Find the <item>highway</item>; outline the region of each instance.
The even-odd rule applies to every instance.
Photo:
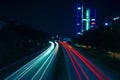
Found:
[[[48,42],[52,45],[51,46],[35,58],[22,67],[12,74],[5,78],[5,80],[45,80],[45,79],[48,75],[49,73],[50,75],[50,71],[53,66],[53,64],[56,58],[59,46],[59,45],[56,41],[55,43],[51,42]]]
[[[59,42],[62,46],[64,51],[64,54],[66,58],[66,62],[68,71],[69,72],[70,80],[114,80],[110,77],[111,76],[107,74],[97,66],[89,60],[79,52],[73,48],[73,47],[68,44],[69,43],[59,41]]]
[[[110,75],[108,71],[107,73],[106,70],[101,68],[99,64],[99,66],[94,62],[85,56],[79,51],[78,51],[75,49],[70,45],[66,42],[58,41],[60,42],[50,42],[52,41],[48,42],[51,44],[49,48],[48,48],[39,55],[26,64],[22,67],[16,71],[5,78],[5,80],[118,80],[113,77],[111,73]]]

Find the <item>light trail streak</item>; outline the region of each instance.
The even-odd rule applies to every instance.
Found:
[[[43,58],[48,56],[54,48],[55,46],[53,42],[49,42],[51,45],[48,49],[43,52],[35,58],[22,67],[12,74],[5,79],[6,80],[13,80],[14,79],[15,80],[20,78],[32,69],[36,64],[40,62]]]
[[[74,69],[79,79],[80,80],[82,80],[82,78],[79,72],[78,71],[76,66],[71,56],[69,51],[65,45],[63,44],[62,44],[64,47],[70,59]]]
[[[51,53],[51,54],[43,64],[35,74],[32,78],[32,80],[36,80],[36,77],[38,79],[36,76],[40,76],[40,78],[39,77],[39,80],[43,80],[42,79],[45,74],[47,70],[50,65],[51,62],[52,64],[53,58],[55,58],[57,52],[59,47],[58,43],[56,43],[56,47]],[[44,67],[46,66],[46,68],[45,68],[43,72],[41,72],[42,73],[41,76],[40,75],[40,72],[43,68]],[[48,61],[49,62],[48,65],[47,63]],[[47,65],[47,66],[45,65],[47,64]],[[50,60],[49,61],[49,59],[50,59]]]
[[[54,60],[56,56],[59,48],[59,45],[56,41],[56,48],[52,57],[49,63],[41,76],[39,80],[42,80],[43,77],[50,64],[51,63],[52,63],[54,57]]]
[[[85,58],[82,58],[78,53],[77,54],[75,50],[72,49],[74,48],[69,48],[81,61],[94,73],[94,76],[95,74],[97,78],[101,80],[102,80],[102,77],[90,66],[87,62],[83,60]],[[66,45],[68,46],[67,42]]]
[[[78,57],[79,59],[80,61],[81,59],[82,63],[83,63],[87,66],[85,67],[89,67],[87,68],[100,80],[111,80],[101,71],[99,70],[101,69],[99,69],[91,62],[80,53],[73,48],[68,44],[65,42],[63,42],[59,41],[59,42],[65,49],[68,54],[70,59],[71,59],[72,65],[74,62],[75,61],[75,62],[78,66],[87,80],[89,80],[88,76],[87,75],[83,69],[80,65],[77,59],[75,58]],[[72,57],[73,59],[74,61],[72,61]],[[74,56],[75,54],[76,56],[77,57]],[[70,56],[71,54],[71,58]],[[73,56],[73,54],[74,54],[74,55]]]
[[[87,66],[98,78],[98,79],[103,80],[104,77],[105,79],[106,80],[111,80],[106,76],[94,65],[83,56],[78,52],[74,49],[72,48],[71,47],[71,52],[72,50],[74,54],[75,52],[75,55],[79,57]]]
[[[79,67],[83,74],[87,80],[91,80],[89,78],[82,67],[81,67],[79,63],[72,53],[71,54],[72,56],[75,61]]]

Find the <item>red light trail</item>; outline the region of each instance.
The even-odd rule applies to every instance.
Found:
[[[99,80],[111,80],[101,71],[99,70],[101,69],[99,69],[91,62],[80,53],[73,48],[68,44],[65,42],[63,42],[59,41],[59,42],[65,49],[67,53],[74,68],[76,73],[77,74],[79,79],[82,80],[81,76],[77,68],[78,66],[81,71],[87,80],[89,80],[89,79],[88,75],[87,75],[82,67],[76,58],[77,57],[78,57],[80,61],[81,60],[88,68]],[[75,66],[75,62],[77,65],[77,67],[76,64]],[[76,54],[76,57],[75,56]]]

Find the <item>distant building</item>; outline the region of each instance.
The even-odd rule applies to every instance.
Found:
[[[79,33],[83,33],[85,31],[89,30],[91,28],[95,28],[96,26],[96,10],[94,9],[92,9],[81,4],[77,3],[76,4],[76,36],[80,35],[79,34]]]

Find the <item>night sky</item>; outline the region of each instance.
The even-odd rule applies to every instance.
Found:
[[[0,18],[8,19],[9,20],[14,20],[23,23],[32,25],[34,28],[43,30],[43,31],[51,33],[56,34],[67,36],[73,35],[75,31],[75,0],[40,0],[1,0],[0,3]],[[98,23],[103,21],[106,20],[112,20],[113,17],[120,16],[120,4],[119,0],[85,0],[82,2],[84,2],[88,5],[93,8],[96,8],[97,12],[97,21]]]

